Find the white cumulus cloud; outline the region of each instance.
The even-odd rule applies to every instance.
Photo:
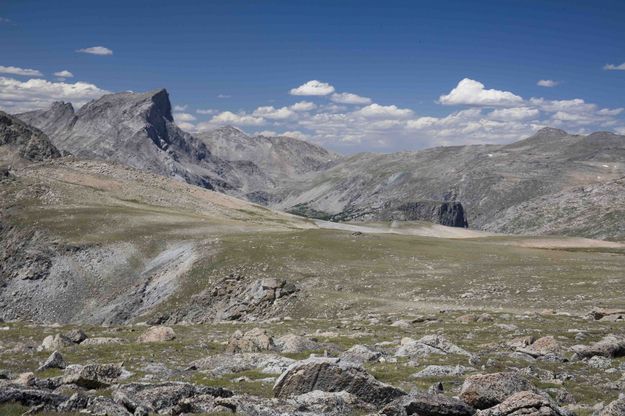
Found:
[[[522,97],[516,95],[511,92],[492,89],[486,89],[483,83],[471,79],[465,78],[458,83],[458,85],[447,94],[440,96],[439,100],[441,104],[448,105],[465,105],[488,106],[512,106],[517,105],[523,101]]]
[[[244,114],[236,114],[229,111],[225,111],[215,116],[211,119],[210,123],[220,125],[232,124],[235,125],[262,125],[265,121],[262,117],[258,117]]]
[[[213,109],[197,109],[196,112],[198,114],[207,115],[214,114],[219,111]]]
[[[621,63],[623,64],[617,65],[611,64],[607,64],[604,66],[604,70],[621,70],[625,71],[625,62]]]
[[[55,101],[70,101],[75,107],[80,107],[88,101],[98,98],[105,94],[110,92],[100,88],[93,84],[82,82],[71,83],[59,82],[53,82],[41,79],[33,79],[23,82],[12,78],[0,77],[0,107],[7,112],[19,112],[45,108]]]
[[[312,80],[303,84],[296,88],[291,89],[290,92],[291,95],[302,96],[325,96],[331,94],[335,91],[335,88],[331,85],[327,83],[316,80]]]
[[[54,73],[55,76],[61,78],[70,78],[74,77],[73,73],[67,70],[63,70]]]
[[[314,103],[306,101],[300,101],[290,106],[290,109],[297,112],[302,111],[309,111],[313,110],[317,108],[317,105]]]
[[[95,47],[91,47],[79,49],[76,52],[91,54],[96,55],[105,56],[112,55],[113,53],[114,52],[110,49],[106,47],[100,46],[93,46]]]
[[[346,104],[363,105],[369,104],[373,101],[367,97],[363,97],[356,94],[346,92],[344,93],[336,93],[332,94],[330,100],[336,103],[342,104]]]
[[[13,66],[0,66],[0,73],[23,76],[29,76],[40,77],[44,75],[38,70],[26,68],[22,68]]]
[[[383,106],[376,103],[373,103],[354,112],[355,115],[361,116],[367,118],[403,118],[411,116],[413,114],[412,110],[399,108],[394,105]]]
[[[504,121],[515,120],[523,120],[535,118],[540,115],[540,111],[535,108],[521,107],[513,108],[506,108],[493,110],[488,116],[491,119]]]
[[[539,80],[537,83],[538,86],[550,88],[554,87],[558,85],[558,82],[553,80],[548,80]]]
[[[175,120],[181,122],[190,122],[196,120],[196,118],[191,114],[189,113],[179,112],[173,114]]]
[[[274,120],[282,120],[290,118],[296,114],[290,109],[286,107],[276,108],[272,106],[261,106],[256,109],[252,114],[252,116],[261,117]]]

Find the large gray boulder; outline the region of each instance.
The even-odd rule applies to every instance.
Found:
[[[496,405],[502,402],[508,397],[513,394],[524,391],[535,391],[535,387],[526,379],[520,375],[514,372],[499,372],[501,373],[482,374],[470,376],[466,378],[461,389],[460,398],[473,407],[480,409],[485,409]]]
[[[395,355],[399,357],[407,356],[412,358],[425,357],[431,354],[438,354],[442,355],[453,354],[471,356],[471,353],[460,347],[452,343],[443,336],[441,335],[427,335],[417,340],[407,338],[401,339],[401,344]]]
[[[117,381],[123,375],[124,371],[121,364],[90,364],[88,365],[74,365],[67,367],[61,380],[62,384],[74,384],[83,388],[92,389],[104,388]]]
[[[571,416],[570,412],[557,406],[554,401],[546,397],[530,391],[523,391],[510,396],[501,403],[491,408],[484,410],[477,411],[477,416]]]
[[[596,413],[597,416],[621,416],[625,415],[625,397],[613,401],[609,404],[602,410]]]
[[[231,374],[249,370],[257,370],[263,373],[272,375],[281,374],[290,366],[295,362],[295,360],[275,354],[265,353],[246,353],[230,354],[226,353],[209,356],[192,362],[191,365],[200,370],[206,371],[215,376],[222,376],[226,374]]]
[[[601,356],[610,358],[619,357],[625,355],[625,337],[621,337],[613,335],[608,335],[601,340],[590,345],[577,345],[572,347],[572,349],[579,358],[589,358],[593,356]]]
[[[345,391],[354,395],[365,402],[380,406],[384,405],[406,393],[401,390],[377,380],[358,365],[354,363],[335,358],[329,358],[313,357],[294,364],[279,377],[273,388],[275,397],[284,398],[295,396],[317,390],[329,392],[336,392]]]

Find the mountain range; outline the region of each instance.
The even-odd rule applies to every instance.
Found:
[[[288,137],[249,136],[239,129],[229,126],[191,135],[175,125],[167,90],[157,90],[146,93],[121,93],[106,95],[85,105],[77,111],[68,103],[54,103],[49,109],[17,114],[18,119],[43,131],[59,150],[82,158],[112,161],[222,192],[273,208],[305,216],[335,221],[353,221],[424,220],[453,226],[500,232],[578,235],[610,239],[624,239],[625,235],[620,219],[625,215],[623,200],[623,179],[625,175],[625,136],[602,132],[585,135],[573,135],[557,129],[545,128],[528,138],[508,145],[478,145],[439,147],[417,151],[386,154],[364,153],[343,157],[306,141]]]

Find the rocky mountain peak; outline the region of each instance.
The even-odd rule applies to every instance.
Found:
[[[560,129],[549,127],[544,127],[537,131],[532,137],[537,138],[557,138],[566,136],[569,134],[565,131]]]
[[[1,111],[0,112],[0,146],[7,146],[16,150],[18,155],[23,159],[31,161],[42,161],[48,159],[60,157],[61,155],[57,148],[52,144],[47,136],[39,130],[28,125],[20,120]]]

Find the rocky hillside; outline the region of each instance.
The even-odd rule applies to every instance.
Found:
[[[224,191],[244,190],[250,179],[254,189],[262,185],[267,180],[259,170],[252,167],[246,171],[238,170],[227,162],[213,155],[202,142],[177,127],[174,122],[167,90],[157,90],[145,93],[121,93],[106,95],[83,106],[76,112],[69,103],[54,103],[49,110],[40,110],[17,115],[21,120],[45,131],[58,148],[83,158],[107,160],[121,163],[154,173],[183,180],[189,183],[212,189]]]
[[[560,211],[560,226],[524,228],[523,223],[521,205],[533,200],[547,210],[558,202],[549,197],[574,188],[605,183],[625,176],[625,137],[605,132],[594,133],[588,136],[570,135],[563,131],[554,129],[543,129],[528,139],[508,145],[483,145],[433,148],[421,151],[390,154],[359,154],[346,159],[317,175],[298,179],[281,191],[276,207],[297,212],[312,212],[321,217],[359,219],[386,218],[375,213],[384,211],[387,205],[417,204],[423,201],[456,202],[461,204],[470,228],[482,229],[548,232],[565,232],[572,235],[609,235],[613,238],[625,238],[623,233],[610,231],[610,223],[595,221],[587,225],[575,220],[565,211]],[[595,202],[591,199],[584,202],[586,209],[592,210]],[[513,221],[518,225],[507,227],[506,223]],[[614,202],[618,202],[620,196],[615,196]],[[568,227],[561,226],[569,220]]]
[[[39,130],[28,125],[16,118],[0,111],[0,164],[9,165],[16,162],[20,159],[27,161],[42,161],[48,159],[60,157],[60,153],[45,134]]]
[[[321,147],[300,139],[282,136],[274,137],[262,136],[250,136],[235,127],[226,126],[215,130],[197,133],[196,137],[206,144],[209,149],[214,155],[229,161],[251,161],[277,183],[284,182],[287,178],[325,169],[341,157]]]

